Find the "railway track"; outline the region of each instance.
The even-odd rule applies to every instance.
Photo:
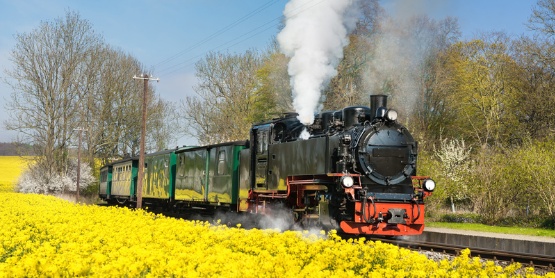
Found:
[[[375,237],[366,237],[370,240],[378,240],[402,247],[419,251],[423,250],[447,254],[456,256],[460,254],[461,251],[467,248],[471,250],[471,256],[498,261],[510,263],[518,262],[526,266],[531,266],[535,268],[539,268],[546,271],[551,272],[555,271],[555,258],[551,256],[539,255],[523,253],[502,251],[492,249],[471,247],[458,245],[453,245],[438,243],[391,238]]]

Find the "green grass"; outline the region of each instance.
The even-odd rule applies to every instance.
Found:
[[[508,234],[515,234],[536,236],[555,237],[555,230],[541,229],[532,228],[514,227],[508,227],[490,226],[482,224],[458,223],[434,222],[427,222],[426,225],[427,227],[440,228],[449,228],[453,229],[466,230],[486,232],[490,232]]]

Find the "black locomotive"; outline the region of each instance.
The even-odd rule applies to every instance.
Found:
[[[393,236],[421,234],[424,228],[424,200],[435,188],[435,182],[427,177],[417,176],[417,143],[407,129],[397,122],[397,111],[387,108],[387,96],[375,95],[370,98],[370,107],[357,106],[317,114],[313,125],[305,126],[300,123],[295,114],[287,114],[280,118],[253,125],[249,141],[232,142],[209,146],[184,148],[148,155],[145,173],[144,202],[176,208],[217,208],[244,213],[272,215],[277,209],[285,209],[290,212],[291,220],[304,226],[324,224],[340,227],[343,232],[355,234],[369,234]],[[111,203],[131,202],[135,201],[136,163],[126,160],[105,166],[102,170],[100,197]],[[307,139],[301,139],[303,129],[311,133]],[[112,184],[123,184],[123,190],[112,189]],[[124,176],[125,182],[116,181],[116,174]],[[129,173],[116,173],[115,169]]]
[[[423,229],[424,211],[423,199],[435,189],[435,183],[431,179],[416,176],[417,162],[417,143],[406,128],[397,122],[397,111],[387,108],[387,95],[373,95],[370,107],[355,106],[332,112],[324,112],[316,116],[315,123],[309,127],[311,136],[305,140],[299,138],[304,127],[293,113],[263,124],[254,125],[251,131],[251,148],[242,150],[240,167],[241,189],[251,192],[246,200],[250,211],[257,212],[270,204],[284,203],[293,210],[295,219],[302,222],[321,221],[338,223],[344,232],[359,234],[405,235],[421,233]]]

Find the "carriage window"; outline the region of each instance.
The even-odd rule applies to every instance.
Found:
[[[119,167],[117,167],[115,173],[114,178],[113,176],[113,180],[118,181],[120,180],[120,176],[121,168]]]
[[[226,154],[225,150],[221,150],[218,154],[218,159],[217,174],[222,175],[227,174],[226,168],[227,170],[226,163]]]

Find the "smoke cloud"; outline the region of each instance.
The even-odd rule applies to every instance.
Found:
[[[285,19],[285,28],[276,36],[281,50],[286,56],[291,58],[288,67],[288,72],[291,77],[291,82],[293,98],[293,105],[302,124],[309,125],[313,123],[315,113],[321,109],[322,90],[328,85],[330,80],[337,74],[336,68],[343,56],[343,48],[349,43],[348,34],[356,26],[357,16],[356,4],[358,0],[325,0],[321,1],[307,0],[291,0],[285,7],[284,13]]]
[[[380,18],[379,31],[375,33],[368,39],[373,43],[372,58],[368,63],[364,77],[365,86],[371,92],[389,95],[388,103],[402,115],[408,126],[410,117],[417,107],[423,101],[424,93],[433,81],[431,68],[429,64],[432,58],[440,51],[444,49],[460,35],[456,20],[449,18],[439,21],[429,18],[426,14],[441,10],[449,7],[448,1],[432,0],[398,0],[385,3],[387,9],[392,14],[385,14]]]

